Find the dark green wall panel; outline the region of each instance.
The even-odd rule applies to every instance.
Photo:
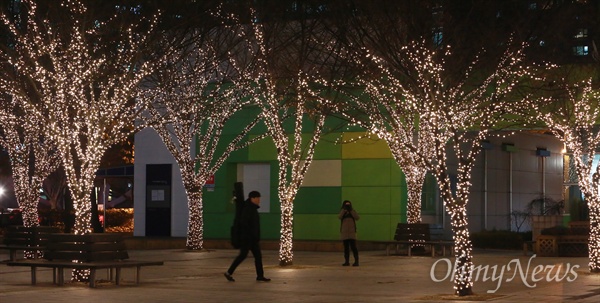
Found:
[[[230,228],[233,222],[233,213],[230,214],[212,214],[204,216],[204,234],[205,238],[222,239],[230,239]]]
[[[358,240],[392,240],[395,232],[395,228],[397,220],[393,218],[389,215],[375,215],[363,214],[357,222],[357,230]],[[393,224],[393,228],[389,227]]]
[[[337,217],[337,213],[333,214],[327,214],[319,215],[321,214],[310,215],[296,214],[294,217],[294,239],[301,240],[339,240],[339,235],[340,221]]]
[[[261,238],[267,240],[280,240],[280,235],[281,217],[279,214],[267,213],[260,213],[261,227]]]
[[[323,214],[336,213],[339,211],[341,203],[341,193],[342,191],[340,187],[301,187],[297,195],[294,205],[294,214]]]

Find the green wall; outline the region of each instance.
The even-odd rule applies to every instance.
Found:
[[[403,174],[393,159],[385,141],[360,137],[365,133],[357,132],[348,133],[331,133],[324,135],[316,150],[313,164],[308,172],[303,185],[298,192],[294,205],[294,238],[300,240],[339,240],[339,222],[337,215],[343,200],[350,200],[361,217],[357,224],[359,240],[392,240],[397,222],[406,222],[406,186]],[[277,173],[276,151],[271,139],[267,138],[234,153],[216,174],[214,191],[204,190],[205,239],[221,239],[229,237],[229,228],[233,219],[233,205],[231,201],[233,185],[236,181],[237,165],[241,163],[269,163],[271,167],[271,207],[269,213],[261,213],[262,239],[279,239],[280,223],[280,212],[277,191]],[[228,128],[226,135],[235,135],[236,126]],[[260,127],[250,136],[257,136],[261,131]],[[306,133],[305,139],[310,138],[310,133]],[[249,119],[250,115],[242,118]]]

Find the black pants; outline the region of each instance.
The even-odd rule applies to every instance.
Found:
[[[358,250],[356,246],[356,240],[354,239],[345,239],[344,241],[343,239],[344,249],[344,253],[345,263],[349,263],[349,251],[351,247],[353,254],[355,263],[358,264],[359,257],[358,254]]]
[[[240,248],[239,255],[236,257],[228,270],[228,274],[233,274],[236,268],[244,261],[247,256],[249,251],[251,251],[255,260],[255,266],[256,270],[257,278],[261,278],[264,277],[264,273],[262,261],[262,255],[259,243],[257,242],[249,245],[245,245]]]

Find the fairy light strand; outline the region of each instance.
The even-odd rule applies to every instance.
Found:
[[[250,121],[238,135],[232,138],[222,136],[223,129],[232,116],[246,106],[251,105],[253,90],[240,55],[218,47],[228,46],[238,39],[241,33],[240,28],[230,26],[217,28],[205,34],[206,38],[186,49],[180,48],[176,49],[163,59],[159,68],[160,74],[148,89],[143,90],[139,99],[148,110],[142,117],[146,124],[154,128],[178,164],[188,199],[189,214],[186,247],[191,250],[202,250],[204,229],[202,190],[207,181],[219,168],[234,150],[247,146],[246,136],[259,120]],[[195,155],[190,149],[196,147]]]
[[[74,234],[84,234],[91,231],[91,204],[89,198],[96,172],[99,167],[101,158],[108,148],[128,134],[122,132],[134,119],[137,113],[130,103],[141,79],[152,71],[151,62],[139,62],[139,53],[146,41],[145,36],[137,34],[136,25],[114,32],[110,42],[103,40],[102,31],[119,18],[118,11],[108,22],[99,22],[90,27],[85,24],[87,8],[77,0],[64,0],[59,5],[65,11],[59,24],[41,16],[33,0],[23,0],[21,4],[27,7],[25,24],[17,26],[5,15],[1,15],[2,22],[14,40],[14,50],[0,50],[10,69],[6,71],[7,75],[0,80],[0,87],[15,99],[23,102],[22,107],[30,113],[28,117],[46,126],[46,136],[55,143],[67,176],[67,184],[72,195],[75,214]],[[154,16],[149,22],[148,32],[152,32],[158,18]],[[75,280],[85,280],[88,276],[84,273],[73,276]],[[30,83],[20,79],[31,79]]]
[[[421,41],[404,47],[397,53],[407,70],[411,71],[410,76],[396,69],[384,59],[365,48],[352,59],[363,66],[363,70],[375,70],[379,75],[366,74],[359,76],[354,86],[363,88],[360,93],[355,93],[350,104],[366,114],[364,119],[354,119],[355,123],[387,141],[395,158],[400,157],[413,165],[423,166],[436,177],[446,210],[450,216],[455,245],[454,250],[457,268],[453,277],[455,294],[462,296],[472,294],[473,280],[470,270],[473,266],[472,245],[469,234],[467,208],[471,185],[471,173],[480,149],[480,142],[489,135],[489,130],[502,120],[509,107],[503,98],[512,92],[517,82],[532,77],[535,70],[522,66],[523,46],[515,51],[507,50],[494,70],[474,86],[469,82],[480,58],[476,58],[457,83],[443,82],[447,59],[451,54],[450,46],[437,51],[428,49],[426,41]],[[452,153],[458,161],[456,176],[456,191],[452,190],[451,171],[448,165],[448,159]],[[409,165],[398,163],[408,172],[407,178],[412,175],[423,176],[422,172],[413,171]],[[412,77],[408,82],[406,76]]]
[[[589,209],[590,231],[588,244],[589,252],[589,271],[594,272],[600,272],[600,166],[593,161],[600,146],[600,131],[597,126],[597,122],[600,115],[600,109],[597,104],[600,100],[600,92],[593,90],[591,79],[577,84],[567,90],[567,96],[560,99],[554,99],[550,97],[544,97],[533,99],[533,103],[539,105],[537,118],[544,122],[559,139],[563,140],[574,161],[579,185]],[[552,107],[543,108],[550,104]]]

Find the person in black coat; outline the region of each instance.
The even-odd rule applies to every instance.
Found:
[[[236,268],[244,261],[247,256],[249,251],[251,251],[255,260],[255,267],[257,276],[256,281],[267,282],[272,280],[264,277],[264,273],[262,261],[262,255],[259,243],[260,239],[260,220],[258,212],[258,208],[260,207],[260,193],[257,191],[251,191],[247,200],[244,201],[240,215],[240,222],[239,222],[241,231],[240,244],[240,250],[239,254],[234,260],[228,270],[224,274],[228,281],[234,282],[235,280],[232,276]]]

